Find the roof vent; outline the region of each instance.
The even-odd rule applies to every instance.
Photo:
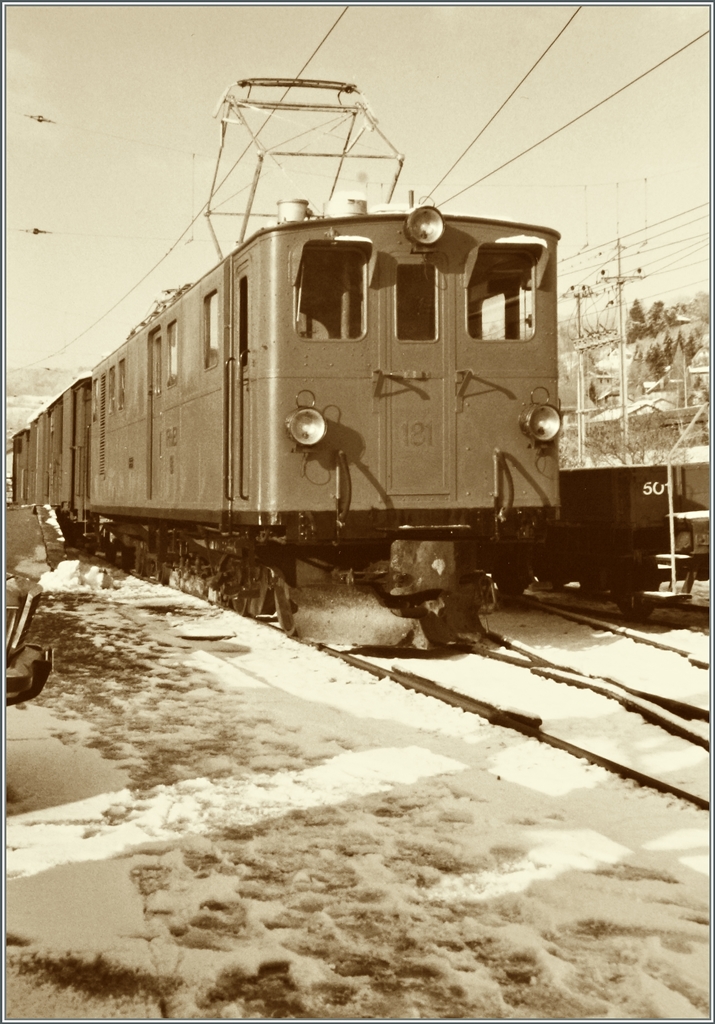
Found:
[[[295,222],[301,222],[306,219],[309,205],[308,200],[302,199],[294,199],[292,200],[281,200],[277,202],[278,210],[278,223]]]
[[[367,214],[367,200],[365,195],[360,192],[341,192],[334,195],[325,205],[324,211],[325,216],[332,217],[359,216]]]

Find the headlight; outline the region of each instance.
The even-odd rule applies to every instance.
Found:
[[[519,419],[520,428],[525,434],[538,442],[548,442],[553,440],[559,432],[561,424],[561,416],[556,408],[547,404],[532,404],[523,411]]]
[[[290,414],[286,420],[286,425],[289,435],[298,443],[309,446],[317,444],[325,435],[327,428],[327,424],[321,413],[312,408],[299,408]]]
[[[444,232],[445,225],[442,216],[436,208],[427,206],[418,208],[410,212],[405,222],[404,231],[408,239],[414,243],[431,245],[438,241]]]

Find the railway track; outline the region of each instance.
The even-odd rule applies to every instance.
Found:
[[[709,669],[709,662],[684,649],[657,639],[657,635],[649,634],[643,631],[621,625],[607,618],[576,610],[570,606],[551,601],[546,601],[534,596],[525,595],[519,598],[509,599],[527,607],[536,608],[549,614],[556,615],[564,619],[576,622],[629,638],[636,642],[661,650],[675,653],[687,659],[696,667]],[[705,609],[697,609],[705,613]],[[677,625],[673,628],[683,628]]]
[[[378,649],[361,654],[341,650],[326,644],[300,641],[380,678],[388,678],[405,687],[482,717],[494,725],[501,726],[587,761],[621,777],[687,801],[702,809],[709,809],[709,799],[617,761],[543,729],[543,721],[539,716],[474,697],[438,682],[434,679],[393,665],[389,667],[375,664],[368,655],[378,655]],[[514,655],[482,645],[468,648],[472,657],[483,659],[495,658],[557,682],[588,689],[595,693],[618,701],[627,711],[636,712],[647,722],[698,747],[709,751],[708,727],[709,713],[692,705],[673,701],[670,711],[655,706],[654,694],[619,695],[616,685],[569,671],[539,656],[532,661],[523,644],[498,636],[499,641],[514,644]],[[685,720],[691,719],[705,723],[706,729],[687,728],[678,723],[681,718]]]
[[[355,648],[348,650],[308,640],[297,641],[380,678],[389,678],[399,685],[481,717],[494,725],[503,727],[596,765],[618,776],[683,800],[703,809],[709,809],[709,801],[706,797],[584,746],[573,739],[545,729],[542,717],[530,711],[502,705],[497,701],[470,694],[420,672],[378,662],[406,656],[407,651],[397,648]],[[709,752],[709,711],[699,706],[634,687],[602,674],[587,674],[559,661],[553,660],[516,638],[487,629],[482,641],[449,648],[450,654],[474,659],[474,671],[470,674],[477,680],[486,662],[496,661],[555,684],[585,690],[615,702],[626,712],[638,715],[649,726],[657,728],[697,749]],[[632,631],[570,612],[566,618],[623,634],[639,642],[649,642],[639,634],[631,636]],[[667,644],[651,642],[650,646],[686,657],[695,668],[707,668],[706,664]],[[262,619],[264,625],[283,633],[280,627]],[[410,656],[426,655],[429,664],[429,652],[410,652]],[[445,665],[444,652],[435,652]],[[540,610],[553,611],[536,601]]]

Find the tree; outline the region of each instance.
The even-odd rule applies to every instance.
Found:
[[[689,338],[683,342],[683,349],[687,363],[690,364],[699,348],[699,343],[697,338],[692,333]]]
[[[627,331],[627,343],[630,344],[643,337],[646,332],[646,320],[644,311],[638,299],[636,299],[630,309],[628,314]]]
[[[658,380],[663,376],[666,371],[667,362],[666,362],[662,346],[657,342],[650,346],[646,355],[646,361],[649,369],[654,379]]]
[[[658,300],[653,303],[648,312],[646,319],[647,330],[650,335],[655,336],[665,328],[666,324],[664,316],[664,301]]]
[[[689,315],[697,318],[707,325],[709,325],[710,300],[708,292],[699,291],[685,306],[685,312]]]
[[[662,347],[664,363],[666,367],[672,365],[673,357],[676,346],[669,332],[666,332]]]

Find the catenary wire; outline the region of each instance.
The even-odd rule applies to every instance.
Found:
[[[446,179],[493,122],[532,73],[545,57],[581,10],[580,5],[531,67],[496,111],[481,129],[475,137],[432,189],[430,189],[430,194],[434,193]]]
[[[582,250],[570,256],[565,256],[559,263],[569,260],[576,259],[585,254],[591,252],[601,249],[608,245],[617,243],[617,242],[636,234],[640,234],[651,228],[686,215],[710,204],[706,202],[698,206],[664,219],[648,226],[648,228],[640,228]],[[700,220],[707,218],[710,214],[704,214],[699,217],[668,229],[651,236],[642,243],[631,243],[635,245],[644,244],[651,239],[655,239],[669,233],[698,222]]]
[[[626,260],[632,260],[638,264],[640,270],[654,265],[662,260],[671,258],[680,252],[684,253],[689,249],[696,247],[705,239],[709,238],[709,232],[686,239],[677,239],[648,251],[639,250],[636,254],[622,250],[622,257]],[[605,264],[596,261],[585,266],[577,267],[570,270],[560,270],[560,277],[568,277],[585,272],[587,277],[601,269]],[[651,253],[664,248],[669,249],[687,242],[682,250],[668,252],[652,260],[649,259]],[[616,253],[606,258],[606,264],[616,258]],[[637,258],[645,256],[646,260]]]
[[[60,355],[88,333],[111,313],[153,273],[178,245],[194,224],[204,212],[208,205],[208,201],[192,219],[182,233],[167,251],[140,280],[135,283],[124,295],[86,329],[59,349],[22,366],[18,369],[25,369]],[[304,72],[350,7],[346,6],[300,70],[298,76]],[[223,184],[236,165],[235,163],[221,183]]]
[[[443,201],[444,204],[448,203],[535,149],[557,135],[635,84],[671,60],[708,35],[710,31],[706,31],[652,67],[571,120],[502,164]]]

